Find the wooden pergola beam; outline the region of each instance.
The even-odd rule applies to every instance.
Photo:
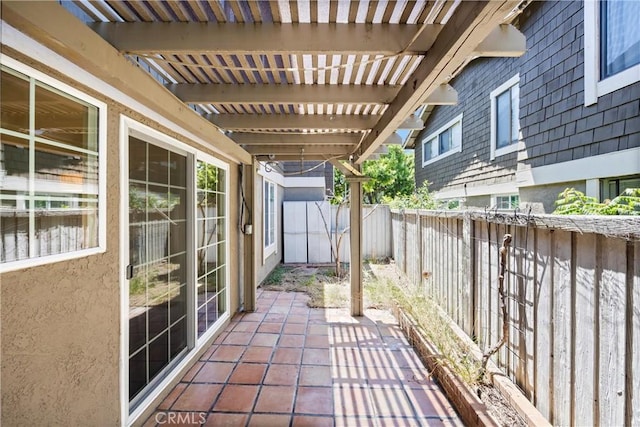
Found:
[[[204,116],[210,121],[222,129],[228,130],[265,129],[293,130],[298,129],[317,129],[324,130],[331,129],[354,130],[364,130],[371,129],[380,117],[376,115],[302,115],[278,114],[244,114],[240,115],[236,114],[210,114]]]
[[[253,155],[257,156],[262,155],[270,156],[271,155],[275,156],[280,155],[297,155],[299,159],[309,160],[310,155],[318,156],[322,159],[326,156],[334,157],[335,156],[348,156],[353,151],[354,147],[346,146],[316,145],[288,145],[284,146],[275,144],[268,144],[264,145],[254,145],[246,146],[246,150]]]
[[[395,98],[401,86],[365,85],[361,86],[349,85],[325,85],[249,84],[169,84],[165,86],[183,102],[197,104],[387,104]]]
[[[297,54],[369,54],[373,55],[418,54],[428,51],[440,32],[442,26],[438,24],[429,25],[415,37],[423,26],[415,24],[301,23],[241,23],[136,22],[132,23],[96,23],[90,25],[94,30],[121,52],[141,54],[272,54],[276,53]]]
[[[251,156],[223,134],[212,124],[185,105],[161,87],[154,78],[128,60],[91,29],[57,2],[41,1],[28,2],[20,1],[2,1],[0,12],[3,21],[57,53],[71,60],[89,73],[186,130],[199,139],[198,143],[202,146],[237,162],[248,164],[252,162]]]
[[[280,134],[249,133],[251,132],[239,133],[235,132],[229,134],[229,137],[238,144],[249,146],[254,145],[280,145],[284,146],[291,145],[299,145],[352,146],[356,145],[362,137],[362,134],[357,133],[347,134]]]
[[[455,12],[442,30],[429,52],[389,106],[369,135],[364,139],[360,155],[356,160],[357,165],[363,163],[405,119],[423,102],[425,98],[452,75],[473,53],[478,43],[474,40],[484,40],[504,19],[518,4],[517,0],[493,1],[464,1],[459,4]]]

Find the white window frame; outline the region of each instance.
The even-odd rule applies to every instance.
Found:
[[[511,205],[511,198],[516,197],[518,197],[518,207],[520,204],[520,197],[519,193],[506,193],[504,194],[496,194],[492,196],[492,205],[496,207],[499,210],[511,210],[515,209],[510,207],[508,208],[498,208],[498,198],[503,197],[509,197],[510,203]]]
[[[519,106],[520,102],[519,87],[519,74],[517,74],[511,78],[490,93],[491,107],[491,112],[490,116],[491,122],[490,130],[491,134],[490,145],[490,159],[493,160],[497,157],[505,155],[519,150],[522,146],[522,137],[520,131],[520,124],[518,119],[517,124],[518,142],[501,148],[497,148],[497,128],[496,124],[497,120],[497,97],[508,90],[514,87],[515,95],[515,106],[511,105],[518,111],[518,118],[519,116]]]
[[[268,179],[263,177],[263,192],[262,196],[263,202],[263,261],[276,252],[278,239],[278,231],[277,222],[278,224],[277,199],[278,195],[276,183]],[[273,187],[273,192],[274,196],[273,203],[273,214],[270,218],[271,222],[267,224],[267,211],[269,208],[265,202],[266,198],[266,192],[268,187]],[[269,230],[271,226],[273,226],[274,238],[272,242],[267,243],[267,237],[269,234]]]
[[[47,264],[75,259],[106,252],[106,217],[107,213],[106,204],[107,145],[107,104],[100,101],[76,89],[14,59],[0,54],[0,64],[14,70],[64,93],[92,105],[98,109],[98,181],[98,233],[97,238],[98,242],[95,247],[81,250],[52,255],[24,259],[0,264],[0,273],[38,266]]]
[[[422,167],[423,167],[462,151],[462,125],[463,115],[462,113],[429,135],[425,138],[422,138]],[[437,140],[440,134],[446,131],[452,127],[452,141],[457,140],[458,143],[452,149],[447,151],[444,153],[440,153],[436,156],[428,160],[424,161],[424,155],[425,145],[435,139]]]
[[[165,376],[159,377],[156,384],[137,404],[134,409],[130,407],[128,388],[129,374],[129,287],[126,278],[126,266],[129,261],[129,250],[128,233],[129,229],[128,184],[129,178],[128,143],[130,135],[145,141],[187,156],[187,168],[193,179],[191,184],[192,200],[196,200],[196,182],[195,161],[201,160],[227,171],[226,190],[227,203],[224,209],[228,219],[230,204],[230,195],[229,164],[218,159],[153,128],[121,114],[120,119],[120,164],[125,166],[120,168],[120,317],[121,324],[120,333],[120,412],[124,425],[131,425],[139,420],[164,391],[179,378],[179,374],[194,361],[197,354],[213,337],[230,318],[231,314],[230,267],[229,221],[225,232],[227,261],[225,271],[227,292],[226,297],[227,311],[198,339],[197,334],[197,296],[195,292],[195,279],[197,245],[195,237],[186,245],[192,252],[189,271],[187,276],[188,296],[187,310],[188,330],[186,354],[175,360]],[[196,235],[195,223],[197,219],[191,206],[186,214],[193,217],[193,225],[188,229],[192,236]],[[194,288],[189,288],[193,284]]]
[[[597,103],[598,97],[615,91],[639,81],[640,81],[640,64],[635,65],[621,72],[600,81],[600,2],[593,0],[584,0],[584,83],[585,87],[584,98],[584,103],[586,107]]]

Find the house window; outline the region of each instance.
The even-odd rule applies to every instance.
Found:
[[[226,270],[227,260],[226,251],[227,247],[226,234],[227,225],[226,202],[226,170],[204,161],[198,160],[196,168],[197,180],[197,238],[197,291],[198,320],[197,329],[199,338],[227,311],[226,302]]]
[[[519,134],[520,130],[519,123],[519,75],[516,75],[490,93],[491,105],[491,159],[518,150]]]
[[[496,196],[496,201],[495,205],[496,209],[509,210],[517,209],[519,206],[519,195],[515,194],[516,195],[506,195]]]
[[[640,1],[609,0],[598,2],[584,2],[585,36],[585,104],[590,105],[596,102],[598,97],[622,88],[640,80],[640,26],[636,23],[640,14]]]
[[[3,62],[12,64],[0,68],[0,272],[89,255],[104,250],[104,226],[105,210],[103,177],[105,165],[104,146],[106,110],[104,104],[19,63],[3,58]]]
[[[423,139],[422,146],[423,159],[422,163],[423,167],[438,160],[458,152],[462,152],[462,113],[460,115]]]
[[[633,189],[640,188],[640,176],[632,176],[630,177],[609,179],[601,181],[603,186],[602,190],[603,199],[608,199],[610,200],[618,196],[628,189]]]
[[[263,231],[264,235],[264,257],[267,257],[276,251],[276,187],[274,183],[265,179],[264,182],[264,189],[263,196],[264,200],[263,204],[264,214],[264,227]]]

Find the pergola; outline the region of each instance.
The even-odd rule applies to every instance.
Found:
[[[456,103],[457,93],[447,84],[468,61],[479,56],[518,56],[525,51],[525,37],[509,24],[523,2],[519,0],[474,1],[446,0],[425,1],[357,0],[320,1],[212,0],[184,1],[72,0],[63,8],[54,2],[3,2],[2,13],[33,37],[56,45],[85,69],[108,83],[114,82],[132,96],[180,124],[187,124],[207,147],[250,167],[254,162],[264,160],[327,160],[344,172],[352,183],[351,236],[352,315],[362,314],[360,237],[361,227],[361,166],[420,106]],[[248,265],[252,265],[252,254],[245,254],[245,276],[255,278]],[[247,280],[244,295],[253,296],[254,281]],[[251,195],[254,183],[248,182],[244,192]],[[253,236],[245,236],[245,244],[251,244]],[[245,308],[252,309],[252,303],[245,301]],[[78,18],[67,12],[74,9]]]

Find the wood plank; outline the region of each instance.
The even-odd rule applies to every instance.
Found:
[[[634,245],[634,256],[632,265],[634,266],[631,272],[633,276],[633,304],[634,308],[632,322],[632,329],[633,333],[632,338],[633,346],[631,367],[632,383],[632,388],[633,392],[631,405],[632,413],[631,425],[640,425],[640,310],[634,309],[640,302],[640,242],[636,241]]]
[[[600,372],[599,387],[600,419],[598,420],[601,425],[624,425],[625,385],[625,314],[626,246],[625,240],[607,238],[602,241],[602,263],[603,267],[600,285],[600,346],[599,350]]]
[[[536,332],[535,365],[536,376],[534,386],[536,391],[535,400],[536,407],[540,410],[544,417],[551,421],[553,414],[553,379],[553,329],[554,325],[553,310],[554,260],[555,244],[554,240],[555,234],[554,230],[536,229],[536,253],[535,266],[536,280],[535,284],[536,302],[535,312],[536,316],[536,322],[534,326]]]
[[[336,103],[347,104],[373,104],[390,102],[398,91],[398,87],[378,86],[332,85],[255,85],[236,84],[224,85],[199,84],[168,84],[167,88],[184,102],[193,103],[250,103],[319,104],[332,104]],[[238,75],[235,80],[242,81],[242,77]]]
[[[414,40],[415,33],[422,30],[422,26],[414,24],[391,24],[385,23],[368,25],[353,23],[252,23],[243,24],[241,21],[233,23],[222,23],[208,22],[195,25],[184,17],[183,22],[137,22],[133,24],[125,22],[98,22],[90,24],[91,28],[123,53],[188,53],[199,52],[224,55],[233,54],[351,54],[392,55],[402,52],[409,54],[421,54],[430,49],[435,36],[440,31],[440,26],[428,26],[422,31],[425,35]],[[139,7],[146,21],[154,21],[144,7]],[[236,1],[229,4],[237,7]],[[143,3],[131,2],[136,6]]]
[[[555,247],[554,253],[555,257],[554,263],[553,314],[554,327],[553,346],[553,364],[554,402],[552,423],[558,425],[570,425],[570,420],[571,368],[571,313],[571,286],[572,282],[571,271],[571,232],[555,231],[554,241]]]
[[[575,375],[575,425],[595,425],[596,421],[594,417],[594,376],[587,374],[594,371],[595,351],[596,353],[595,340],[596,329],[595,314],[596,282],[600,281],[596,274],[596,242],[597,236],[593,234],[576,235],[577,242],[576,265],[576,316],[575,365],[574,369]]]
[[[246,115],[242,116],[218,114],[204,115],[210,121],[223,129],[235,130],[250,129],[272,129],[285,130],[308,129],[331,130],[366,130],[374,126],[378,117],[374,115],[361,116],[345,115],[319,115],[259,114]],[[353,133],[359,138],[361,133]]]

